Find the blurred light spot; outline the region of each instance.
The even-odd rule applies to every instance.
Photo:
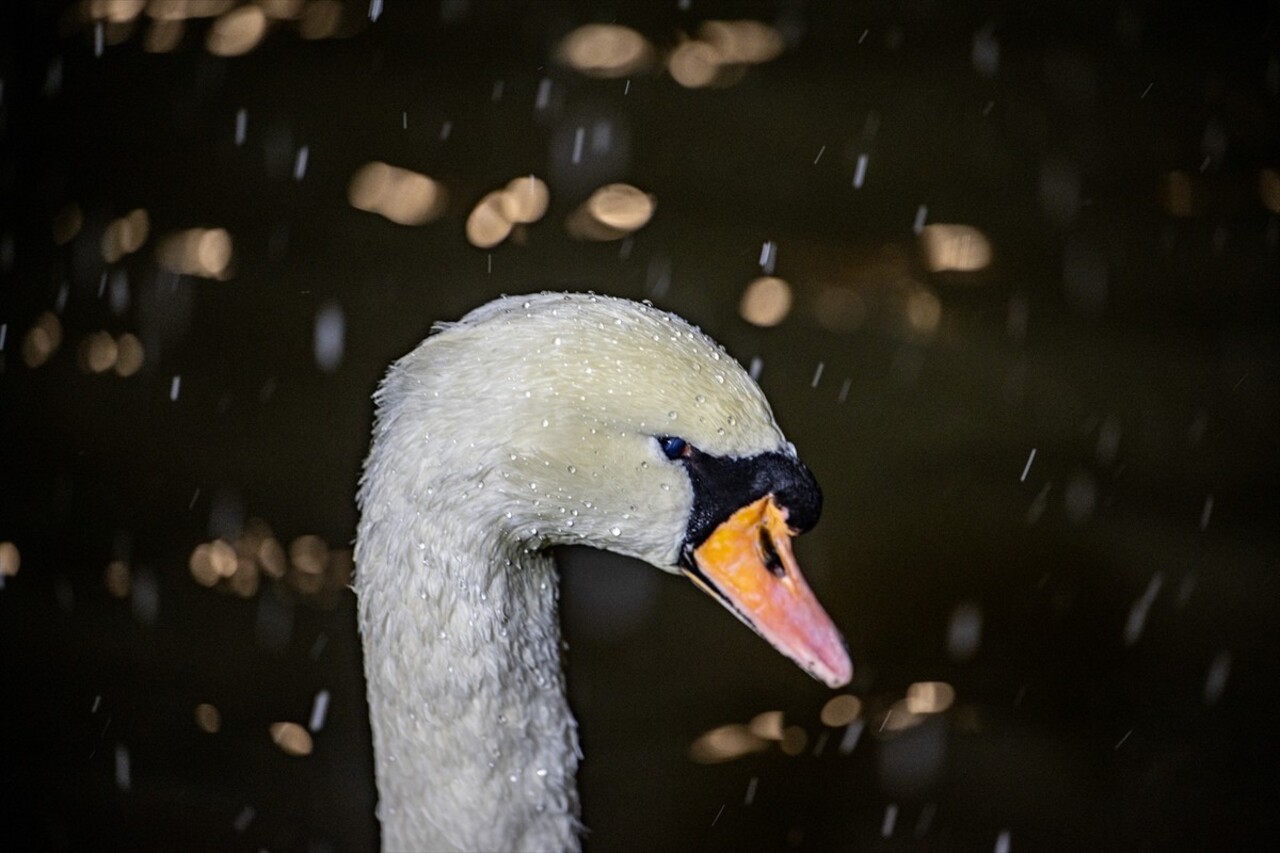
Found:
[[[1268,168],[1260,170],[1258,181],[1258,193],[1263,205],[1273,213],[1280,213],[1280,171]]]
[[[117,353],[114,365],[115,373],[122,377],[128,377],[134,375],[143,365],[145,358],[144,348],[140,340],[134,335],[130,333],[125,333],[115,340]]]
[[[899,809],[898,804],[891,803],[886,806],[882,820],[880,832],[882,837],[887,838],[891,837],[895,830]]]
[[[306,7],[299,25],[299,33],[305,39],[322,39],[338,36],[343,21],[344,5],[338,0],[316,0]]]
[[[503,200],[504,191],[494,191],[485,195],[470,213],[465,226],[467,239],[473,245],[479,248],[491,248],[504,241],[511,232],[513,224],[506,216]]]
[[[73,202],[62,208],[54,217],[52,226],[54,245],[64,245],[72,240],[80,231],[83,225],[83,215],[78,205]]]
[[[501,198],[503,213],[511,223],[534,223],[543,217],[549,205],[549,191],[546,183],[533,175],[513,179],[506,187]]]
[[[228,277],[232,251],[232,240],[227,231],[221,228],[192,228],[171,235],[161,240],[157,248],[157,260],[160,265],[171,272],[221,280]]]
[[[786,317],[791,309],[792,301],[791,287],[785,280],[772,276],[756,278],[745,289],[739,305],[739,313],[746,322],[762,327],[771,327],[780,324]]]
[[[807,734],[803,727],[797,725],[787,726],[781,734],[780,743],[780,748],[783,753],[789,756],[796,756],[803,752],[808,740]]]
[[[761,713],[754,717],[748,725],[749,731],[755,736],[765,740],[780,741],[783,737],[783,711],[774,710]]]
[[[705,42],[696,40],[681,42],[669,56],[667,62],[668,71],[675,81],[686,88],[700,88],[708,86],[715,82],[721,71],[721,56],[715,47]]]
[[[848,725],[858,718],[861,712],[862,704],[858,698],[849,694],[840,694],[827,701],[820,712],[820,719],[823,725],[834,728],[842,727]]]
[[[245,805],[237,815],[232,825],[237,833],[243,833],[249,826],[256,815],[256,809],[250,805]]]
[[[123,599],[129,597],[131,581],[131,575],[129,565],[121,560],[114,560],[108,564],[104,572],[104,584],[109,594],[116,598]]]
[[[165,53],[170,52],[177,48],[180,43],[185,32],[185,23],[181,20],[158,20],[152,20],[145,33],[143,40],[144,50],[149,53]]]
[[[341,363],[344,353],[345,329],[345,319],[341,306],[331,302],[321,307],[314,320],[313,348],[315,360],[320,369],[326,372],[333,372]]]
[[[653,197],[633,186],[626,184],[616,183],[602,187],[592,194],[587,203],[588,209],[596,220],[607,227],[626,232],[632,232],[644,226],[652,216],[655,205]]]
[[[44,364],[55,353],[62,343],[63,334],[61,320],[51,312],[42,312],[24,337],[22,348],[22,359],[29,368],[36,368]]]
[[[255,5],[244,5],[227,12],[215,20],[206,39],[206,48],[211,54],[227,57],[243,55],[257,46],[266,33],[268,21],[262,9]]]
[[[865,321],[867,310],[864,300],[852,288],[839,286],[830,286],[822,289],[813,302],[813,315],[819,325],[833,332],[847,332],[858,328]]]
[[[771,61],[781,54],[785,46],[781,33],[775,28],[756,20],[715,21],[706,21],[699,29],[699,38],[713,47],[718,55],[721,63],[756,64]]]
[[[931,224],[924,227],[920,237],[927,267],[931,272],[954,271],[968,272],[982,269],[989,265],[992,255],[991,243],[979,229],[970,226],[954,224]]]
[[[318,536],[309,534],[295,538],[291,544],[289,550],[290,564],[298,571],[306,574],[317,575],[323,574],[329,560],[329,549],[323,539]]]
[[[212,554],[212,545],[208,543],[200,543],[193,551],[189,559],[189,569],[193,578],[202,586],[211,587],[217,583],[219,575],[214,566]]]
[[[947,638],[948,653],[954,661],[969,661],[977,652],[981,639],[983,616],[981,608],[974,602],[964,602],[954,607],[949,620]]]
[[[112,221],[104,231],[101,241],[101,252],[104,260],[108,263],[114,263],[124,256],[136,251],[145,243],[149,233],[149,217],[145,209],[137,209],[124,216]]]
[[[894,703],[886,712],[880,727],[880,732],[896,733],[915,727],[924,721],[924,715],[911,711],[907,699],[902,699]]]
[[[255,0],[266,16],[276,20],[295,20],[301,16],[303,9],[303,0]]]
[[[221,538],[210,543],[210,562],[215,575],[219,578],[229,578],[235,573],[237,566],[237,556],[233,547]]]
[[[19,549],[12,541],[2,541],[0,544],[0,576],[9,577],[15,576],[20,568],[21,560]]]
[[[235,569],[229,580],[229,588],[232,593],[242,598],[251,598],[257,593],[260,580],[257,564],[252,558],[244,555],[237,555]]]
[[[940,323],[942,314],[942,305],[937,296],[924,287],[915,287],[908,293],[905,306],[905,316],[911,330],[922,335],[932,335],[937,329]]]
[[[447,193],[442,185],[423,174],[375,161],[360,168],[353,176],[348,186],[348,200],[354,208],[381,215],[398,225],[421,225],[438,218],[445,208]]]
[[[215,17],[221,15],[235,5],[236,0],[149,0],[147,14],[155,20],[182,20],[190,18],[200,18]]]
[[[955,692],[952,686],[944,682],[929,681],[912,683],[908,688],[906,695],[906,706],[908,711],[913,714],[935,714],[944,712],[953,704],[955,697]]]
[[[645,68],[650,62],[652,51],[648,42],[639,32],[624,26],[609,24],[588,24],[575,29],[562,39],[556,51],[557,58],[563,63],[586,75],[601,78],[618,78],[628,76]]]
[[[271,738],[284,753],[293,756],[306,756],[310,754],[313,748],[312,738],[305,728],[293,722],[278,722],[272,724],[270,728]]]
[[[200,730],[210,734],[219,733],[222,723],[220,711],[214,705],[207,703],[199,703],[194,710],[194,717],[196,725]]]
[[[107,21],[114,23],[126,23],[135,19],[143,10],[146,6],[146,0],[84,0],[81,5],[91,19]]]
[[[689,757],[697,763],[710,764],[729,761],[748,754],[764,750],[768,743],[752,734],[747,727],[739,724],[728,724],[708,731],[695,740],[689,750]]]
[[[1225,690],[1230,672],[1233,657],[1229,651],[1223,650],[1217,654],[1211,663],[1206,676],[1203,693],[1204,702],[1206,706],[1213,706],[1220,700]]]
[[[1011,847],[1011,831],[1006,829],[1000,831],[997,836],[995,844],[993,849],[993,853],[1010,853]]]
[[[117,359],[118,349],[115,339],[108,333],[104,331],[99,331],[88,335],[81,343],[79,350],[79,360],[82,370],[91,373],[101,373],[112,368]]]
[[[135,572],[131,582],[130,598],[131,612],[135,620],[144,625],[153,625],[157,619],[160,603],[160,595],[158,583],[154,572],[142,567]]]
[[[287,566],[286,556],[282,545],[275,537],[267,537],[262,541],[257,550],[256,554],[258,562],[263,572],[274,578],[279,578],[284,576]]]
[[[1193,216],[1195,211],[1194,189],[1191,176],[1184,171],[1174,170],[1166,174],[1162,179],[1161,198],[1165,210],[1168,215],[1179,218],[1185,218]]]

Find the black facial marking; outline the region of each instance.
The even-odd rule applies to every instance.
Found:
[[[770,452],[748,457],[719,457],[692,448],[683,459],[693,487],[693,505],[686,533],[686,562],[692,550],[702,544],[714,529],[739,509],[772,492],[780,506],[788,511],[787,525],[802,532],[813,527],[821,513],[822,494],[814,476],[806,466],[793,457],[779,452]],[[775,553],[770,542],[766,554]]]

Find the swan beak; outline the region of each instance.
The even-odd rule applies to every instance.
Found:
[[[853,668],[844,640],[802,576],[790,545],[794,532],[786,524],[787,510],[778,506],[772,494],[739,509],[712,531],[705,541],[693,551],[691,563],[682,570],[697,585],[717,599],[736,616],[817,679],[836,689],[849,683]]]

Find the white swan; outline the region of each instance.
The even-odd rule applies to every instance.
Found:
[[[848,683],[852,669],[842,639],[798,572],[789,537],[815,523],[821,500],[815,481],[786,441],[756,383],[710,339],[676,316],[631,301],[588,294],[543,294],[499,299],[444,325],[392,366],[377,393],[374,433],[360,488],[356,584],[385,850],[579,850],[576,724],[565,699],[557,608],[557,574],[547,546],[580,542],[638,558],[671,573],[684,573],[811,674],[834,687]]]

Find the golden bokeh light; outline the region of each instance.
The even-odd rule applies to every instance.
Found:
[[[149,0],[147,7],[147,16],[159,20],[183,20],[191,18],[206,18],[220,16],[236,5],[236,0]]]
[[[87,16],[94,20],[116,23],[128,23],[137,18],[147,6],[147,0],[83,0],[81,7]]]
[[[116,362],[118,355],[118,349],[116,341],[110,334],[104,331],[99,331],[86,336],[81,342],[78,353],[78,359],[81,369],[85,372],[99,374],[112,368]]]
[[[740,724],[729,724],[714,728],[698,737],[690,746],[689,757],[697,763],[710,764],[726,762],[748,754],[764,750],[769,743],[755,735],[747,727]]]
[[[219,280],[228,278],[233,249],[231,237],[224,228],[192,228],[166,236],[157,247],[157,260],[160,265],[171,272]]]
[[[840,694],[829,700],[823,707],[820,713],[820,719],[823,725],[834,728],[843,727],[855,721],[861,715],[862,703],[857,697],[847,694]]]
[[[953,704],[955,697],[955,692],[952,686],[944,682],[929,681],[913,683],[909,686],[906,695],[906,707],[909,712],[915,714],[935,714],[944,712]]]
[[[0,576],[12,577],[18,573],[21,562],[21,556],[18,547],[11,541],[0,541]]]
[[[259,588],[260,576],[257,565],[253,558],[245,555],[237,555],[234,573],[229,578],[229,587],[232,593],[242,598],[249,598],[256,594]]]
[[[631,185],[623,183],[614,183],[599,188],[567,219],[566,227],[571,236],[581,240],[606,241],[621,239],[645,226],[651,219],[656,208],[656,199],[651,195]]]
[[[40,314],[36,321],[24,337],[22,347],[22,357],[25,364],[31,368],[41,367],[60,348],[63,338],[62,324],[59,318],[51,312],[45,311]]]
[[[377,214],[397,224],[413,226],[425,224],[439,217],[446,207],[447,194],[443,185],[423,174],[376,161],[362,166],[353,176],[348,186],[348,201],[356,209]]]
[[[289,551],[290,565],[299,572],[310,575],[322,575],[327,567],[330,556],[329,548],[322,538],[315,535],[307,534],[294,539],[290,545]]]
[[[115,263],[123,257],[136,251],[145,243],[150,231],[150,221],[146,210],[140,208],[112,221],[104,231],[100,246],[103,259],[108,263]]]
[[[304,8],[302,0],[255,0],[266,16],[276,20],[295,20],[301,16]]]
[[[545,182],[533,175],[513,179],[508,183],[501,195],[501,203],[504,216],[512,223],[533,223],[542,218],[549,205],[549,190]]]
[[[714,48],[722,63],[755,64],[771,61],[781,54],[785,46],[783,38],[779,31],[763,22],[752,20],[737,20],[733,21],[707,21],[699,28],[699,38]]]
[[[213,587],[219,581],[219,575],[214,566],[212,555],[212,545],[208,543],[200,543],[193,551],[189,559],[189,569],[192,576],[199,585],[206,587]]]
[[[167,53],[176,49],[180,43],[185,33],[185,21],[178,19],[173,20],[159,19],[153,19],[147,28],[143,38],[143,46],[145,51],[149,53]]]
[[[199,703],[194,710],[194,717],[196,725],[200,730],[213,735],[221,730],[222,721],[220,711],[214,705],[207,703]]]
[[[270,734],[272,739],[282,751],[289,755],[301,757],[309,755],[313,748],[313,742],[310,733],[299,724],[292,722],[275,722],[270,727]]]
[[[131,571],[129,565],[122,560],[114,560],[109,563],[104,571],[104,585],[109,593],[116,598],[123,599],[128,597],[131,589]]]
[[[808,735],[803,727],[796,725],[787,727],[781,734],[779,746],[782,752],[789,756],[797,756],[803,751],[808,741]]]
[[[465,227],[466,235],[469,242],[478,248],[493,248],[508,237],[514,224],[506,217],[503,199],[506,191],[493,191],[484,196],[468,216]]]
[[[247,53],[258,45],[267,32],[268,18],[261,8],[255,5],[245,5],[230,10],[219,16],[214,22],[206,38],[206,49],[212,54],[225,57],[239,56]]]
[[[745,289],[739,305],[739,313],[746,322],[761,327],[771,327],[780,324],[789,313],[792,305],[791,287],[785,280],[774,276],[766,276],[753,280]]]
[[[686,88],[701,88],[709,86],[716,81],[721,71],[722,59],[717,49],[709,43],[697,40],[687,40],[678,45],[667,58],[667,71],[675,81]]]
[[[749,731],[755,736],[765,740],[774,741],[781,741],[783,737],[783,728],[784,716],[781,710],[763,712],[754,717],[748,725]]]
[[[901,732],[919,725],[926,719],[925,715],[912,712],[906,699],[896,701],[887,711],[878,731],[892,733]]]
[[[921,335],[928,336],[934,334],[941,322],[942,310],[942,305],[937,296],[923,286],[912,288],[907,295],[904,308],[906,321],[911,331]]]
[[[287,568],[287,559],[282,545],[275,537],[269,536],[262,541],[257,550],[256,556],[259,565],[264,573],[273,578],[283,577]]]
[[[1270,212],[1280,214],[1280,171],[1270,168],[1260,170],[1258,180],[1258,191],[1261,202]]]
[[[647,40],[638,32],[627,27],[613,24],[589,24],[577,28],[564,37],[557,48],[556,55],[560,62],[586,75],[601,78],[621,78],[645,69],[651,61],[652,50]]]
[[[956,271],[969,272],[981,270],[991,263],[992,249],[988,238],[976,227],[958,224],[930,224],[923,227],[920,240],[926,266],[932,272]]]
[[[127,378],[135,374],[142,366],[145,360],[145,352],[141,341],[131,333],[124,333],[115,340],[117,353],[114,364],[114,370],[118,376]]]
[[[631,185],[623,183],[613,183],[596,190],[588,200],[586,205],[589,212],[596,221],[608,228],[628,233],[638,230],[648,223],[654,212],[656,205],[654,197]]]
[[[78,204],[71,202],[64,207],[55,215],[52,226],[54,245],[64,245],[76,237],[83,226],[83,214]]]

